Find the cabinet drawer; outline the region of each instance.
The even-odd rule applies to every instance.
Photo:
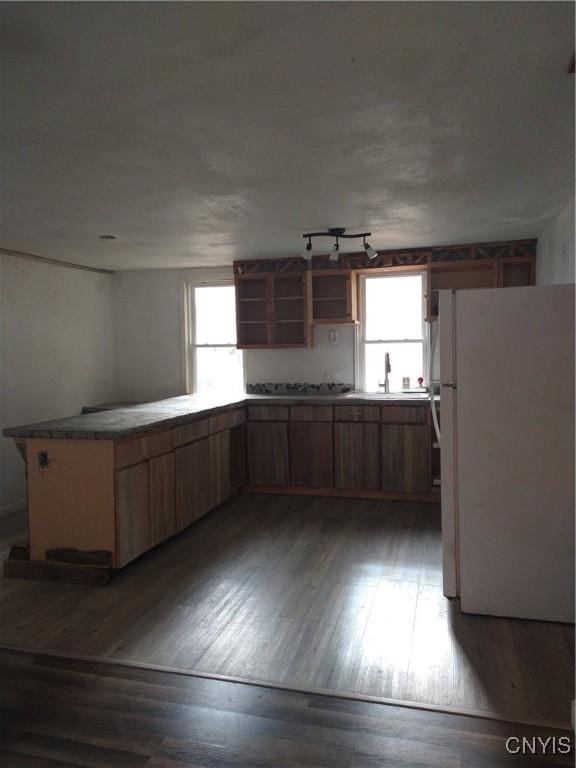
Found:
[[[174,431],[174,446],[177,447],[197,440],[208,436],[209,432],[209,419],[203,419],[175,428]]]
[[[246,416],[245,409],[238,409],[213,416],[209,418],[209,433],[211,434],[240,425],[246,421]]]
[[[246,422],[246,408],[241,408],[236,410],[235,410],[230,413],[230,428],[238,426]]]
[[[137,438],[115,444],[114,449],[114,463],[115,469],[120,469],[144,461],[146,457],[145,442],[145,438]]]
[[[358,406],[351,405],[347,406],[335,406],[335,421],[344,422],[374,422],[378,423],[380,420],[380,410],[378,406]]]
[[[151,458],[171,451],[173,447],[173,433],[171,429],[164,431],[149,435],[144,438],[144,446],[146,458]]]
[[[381,407],[381,419],[383,423],[423,424],[426,423],[428,410],[426,406],[399,406],[387,405]]]
[[[248,406],[248,421],[288,421],[289,415],[289,410],[288,406]]]
[[[226,412],[209,417],[208,422],[209,434],[211,434],[222,431],[230,427],[231,419],[231,412]]]
[[[308,421],[331,422],[333,419],[333,411],[332,406],[319,405],[317,406],[314,405],[310,406],[290,406],[290,419],[293,421]]]

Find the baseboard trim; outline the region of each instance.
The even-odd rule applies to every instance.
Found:
[[[7,504],[0,507],[0,519],[14,513],[24,511],[26,507],[26,501],[23,497],[22,499]]]
[[[394,699],[329,689],[295,686],[272,681],[211,673],[178,667],[96,656],[90,656],[29,648],[24,648],[0,643],[0,650],[19,654],[50,657],[60,659],[145,670],[225,682],[296,693],[419,710],[442,714],[494,721],[532,727],[552,729],[569,732],[572,724],[565,722],[517,718],[486,710],[476,710],[417,702],[409,700]]]

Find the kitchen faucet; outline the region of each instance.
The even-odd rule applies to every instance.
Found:
[[[389,373],[391,372],[390,355],[387,351],[384,356],[384,365],[385,373],[384,382],[378,382],[378,386],[384,386],[384,392],[389,394]]]

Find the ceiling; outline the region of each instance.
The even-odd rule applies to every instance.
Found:
[[[333,226],[372,231],[372,245],[381,249],[537,236],[573,193],[574,78],[565,73],[574,49],[574,4],[566,2],[303,2],[156,2],[10,2],[3,5],[1,246],[97,267],[120,269],[224,265],[236,258],[282,257],[301,253],[303,232]],[[352,241],[344,241],[342,251],[359,249]],[[116,241],[100,241],[101,234],[116,235]]]

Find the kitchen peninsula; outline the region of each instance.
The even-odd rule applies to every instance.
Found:
[[[2,433],[14,439],[27,465],[28,543],[14,546],[5,566],[5,575],[83,583],[107,584],[113,572],[180,531],[242,489],[254,491],[373,498],[438,501],[437,490],[433,488],[431,467],[432,437],[428,399],[421,395],[352,395],[280,396],[242,395],[219,400],[188,396],[6,429]]]

